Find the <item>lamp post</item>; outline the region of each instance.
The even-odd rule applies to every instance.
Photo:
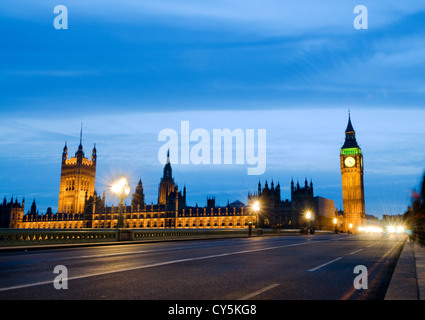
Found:
[[[119,206],[119,213],[117,225],[117,228],[123,228],[124,226],[123,208],[124,204],[124,199],[128,196],[130,192],[130,188],[128,185],[127,178],[123,177],[111,186],[111,191],[116,194],[119,198],[120,199]]]
[[[335,233],[339,233],[338,226],[338,220],[339,219],[335,218],[333,220],[334,225],[334,229]]]
[[[257,227],[258,229],[260,225],[259,222],[259,217],[260,205],[259,201],[255,201],[253,205],[252,206],[252,210],[256,213],[257,217]]]
[[[314,232],[314,228],[312,226],[312,220],[313,216],[311,211],[309,209],[305,214],[306,224],[306,228],[305,233],[308,234],[310,232],[312,235]]]

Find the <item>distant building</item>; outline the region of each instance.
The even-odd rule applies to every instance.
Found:
[[[323,230],[335,230],[335,225],[334,220],[337,216],[338,211],[335,207],[334,201],[323,197],[316,196],[314,199],[314,204],[317,222],[316,220],[316,228]]]
[[[25,203],[25,199],[24,198],[20,204],[16,197],[13,201],[13,196],[8,203],[5,197],[2,204],[0,202],[0,228],[18,228],[23,219]]]
[[[400,214],[396,215],[390,215],[384,214],[381,221],[385,226],[394,225],[403,224],[403,215]]]
[[[308,182],[306,178],[302,187],[298,181],[296,185],[292,179],[291,184],[291,200],[281,200],[281,193],[280,182],[275,186],[272,180],[270,188],[266,180],[263,189],[259,181],[257,192],[248,194],[248,201],[251,205],[258,200],[260,209],[259,215],[260,221],[260,225],[264,227],[276,227],[292,229],[303,228],[306,224],[306,213],[310,212],[317,228],[333,230],[333,220],[335,217],[336,210],[334,205],[334,201],[321,197],[314,197],[313,181]]]

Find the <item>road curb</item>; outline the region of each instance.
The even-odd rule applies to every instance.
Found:
[[[404,245],[403,249],[401,253],[392,277],[387,291],[384,300],[419,300],[419,291],[417,277],[417,271],[415,255],[415,243],[407,240]]]

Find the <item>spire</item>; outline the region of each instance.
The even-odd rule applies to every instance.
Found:
[[[164,171],[163,178],[167,178],[172,179],[172,171],[170,161],[170,151],[168,148],[167,155],[167,159],[166,163],[164,167]]]
[[[80,137],[80,146],[82,146],[82,136],[83,122],[81,122]]]
[[[68,151],[67,142],[65,142],[65,145],[63,149],[62,160],[63,163],[65,163],[66,159],[67,161],[68,155]]]
[[[83,123],[81,123],[80,136],[80,143],[77,151],[75,155],[77,158],[82,159],[84,156],[83,148],[82,143],[82,133]]]
[[[346,133],[355,133],[355,131],[352,125],[351,120],[351,114],[349,110],[349,117],[348,124],[346,129]]]
[[[351,114],[349,111],[349,117],[347,127],[345,133],[345,141],[343,146],[342,149],[353,148],[359,148],[359,147],[356,140],[355,130],[354,129],[351,120]]]

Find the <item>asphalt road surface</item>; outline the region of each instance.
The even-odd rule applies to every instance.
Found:
[[[298,300],[383,299],[405,238],[401,236],[332,234],[320,235],[314,235],[187,241],[102,246],[9,252],[0,252],[0,299],[90,299],[189,300]],[[356,266],[363,266],[367,268],[366,289],[354,289],[355,278],[365,273],[354,273]]]

